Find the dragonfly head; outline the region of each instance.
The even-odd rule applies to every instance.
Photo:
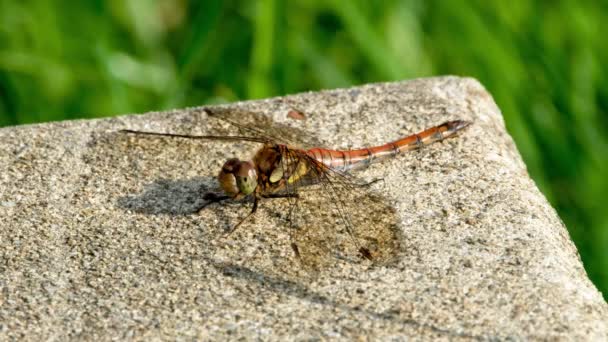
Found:
[[[257,174],[255,166],[251,161],[242,161],[236,158],[231,158],[223,166],[218,176],[218,180],[222,188],[227,195],[235,197],[241,197],[246,196],[254,192],[257,186]]]

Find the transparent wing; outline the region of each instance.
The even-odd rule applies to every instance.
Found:
[[[202,135],[190,133],[195,125],[190,127],[185,126],[183,131],[177,132],[154,132],[126,129],[118,130],[122,133],[144,136],[213,141],[237,142],[242,141],[247,142],[264,143],[278,143],[287,144],[301,148],[314,147],[322,147],[315,138],[306,134],[301,130],[287,125],[274,122],[271,117],[236,107],[206,107],[201,110],[214,120],[209,120],[205,122],[207,134]]]
[[[203,109],[208,115],[208,116],[222,121],[233,127],[239,134],[249,136],[254,136],[281,143],[299,147],[300,148],[323,147],[321,143],[313,136],[306,134],[301,130],[287,125],[275,122],[268,116],[240,108],[230,107],[207,107]]]
[[[288,220],[292,244],[304,263],[320,267],[334,259],[347,259],[368,258],[377,263],[390,263],[399,251],[400,239],[396,213],[386,200],[372,189],[372,185],[365,183],[351,175],[342,173],[329,168],[305,154],[304,151],[289,149],[284,153],[283,160],[287,185],[282,191],[289,193],[295,193],[299,196],[291,198]],[[297,174],[303,170],[303,164],[308,171],[301,176],[289,179],[291,175]]]
[[[270,142],[270,140],[263,137],[247,136],[233,136],[225,135],[227,136],[209,135],[193,135],[170,133],[157,132],[141,131],[125,129],[117,131],[121,133],[138,135],[159,137],[174,138],[188,139],[193,140],[210,140],[232,142],[244,141],[251,142],[262,143],[262,144]]]

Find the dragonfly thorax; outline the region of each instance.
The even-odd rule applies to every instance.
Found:
[[[257,174],[255,165],[249,161],[242,161],[236,158],[232,158],[227,161],[224,164],[218,176],[218,180],[223,191],[228,195],[237,198],[246,196],[254,192],[257,186]]]
[[[260,186],[262,192],[272,192],[280,189],[299,180],[309,172],[309,166],[306,159],[303,157],[303,153],[296,152],[296,150],[290,150],[286,145],[276,145],[269,145],[259,150],[253,158],[253,162],[256,166],[258,175],[258,186]]]

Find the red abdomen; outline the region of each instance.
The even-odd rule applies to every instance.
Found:
[[[401,152],[412,150],[449,137],[470,124],[469,122],[460,120],[447,122],[420,132],[383,145],[353,150],[333,150],[318,148],[313,148],[306,151],[309,156],[317,160],[330,168],[342,171],[347,171],[356,168],[366,166],[375,161],[395,156]]]

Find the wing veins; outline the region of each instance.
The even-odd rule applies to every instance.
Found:
[[[193,135],[170,133],[142,131],[126,129],[122,129],[117,132],[123,133],[139,135],[144,135],[161,137],[176,138],[188,139],[195,140],[208,140],[231,141],[246,141],[260,143],[268,143],[272,142],[268,139],[249,136],[229,136],[207,135]]]

